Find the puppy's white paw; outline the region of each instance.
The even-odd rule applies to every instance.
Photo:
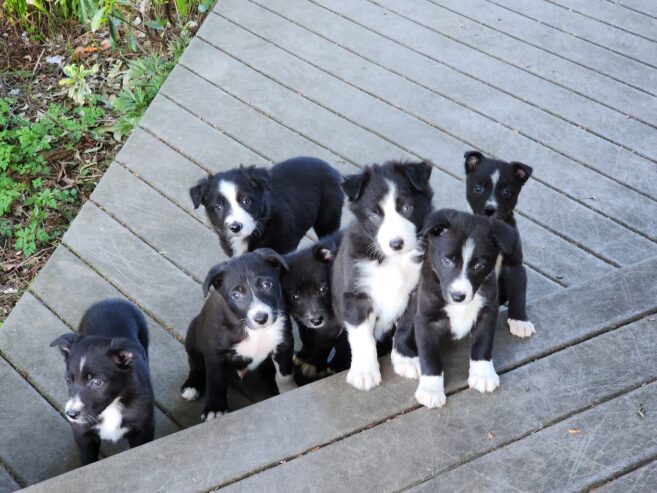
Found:
[[[443,375],[438,376],[420,376],[420,382],[416,391],[415,397],[418,402],[428,408],[438,408],[444,406],[446,402],[446,396],[444,392],[444,388]]]
[[[420,368],[419,357],[410,357],[402,355],[393,348],[391,355],[391,361],[395,372],[400,376],[411,379],[418,379],[421,373]]]
[[[297,355],[298,354],[294,354],[293,357],[293,361],[294,365],[301,367],[305,362],[305,360]]]
[[[181,397],[186,400],[189,401],[194,401],[198,399],[200,395],[200,393],[196,388],[190,387],[185,387],[181,393]]]
[[[492,361],[474,361],[470,360],[470,365],[468,383],[469,387],[483,393],[492,392],[499,387],[500,382],[499,377],[495,371]]]
[[[275,379],[280,394],[296,389],[297,387],[292,375],[288,376],[284,376],[277,374]]]
[[[219,411],[210,411],[201,415],[201,420],[205,422],[211,421],[217,418],[222,415],[226,414],[228,412],[224,411],[225,412]]]
[[[517,337],[522,338],[526,338],[531,336],[535,333],[535,329],[533,323],[529,321],[524,321],[511,319],[507,319],[507,323],[508,323],[511,334]]]
[[[348,383],[357,389],[367,391],[377,386],[381,383],[381,375],[378,368],[367,371],[359,371],[352,368],[349,371],[346,379]]]

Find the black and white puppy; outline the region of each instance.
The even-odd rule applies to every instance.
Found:
[[[468,203],[475,214],[493,217],[503,221],[517,230],[514,214],[514,209],[523,186],[532,174],[533,169],[528,165],[517,162],[508,162],[488,158],[476,151],[465,152],[465,164],[467,195]],[[514,258],[504,257],[499,282],[500,305],[508,302],[508,325],[512,334],[522,338],[529,337],[535,333],[534,325],[528,319],[526,311],[526,298],[527,276],[522,261],[522,253],[520,245],[517,254]]]
[[[330,373],[347,369],[344,362],[349,360],[348,348],[346,344],[346,337],[341,324],[334,315],[331,298],[330,273],[342,236],[342,231],[320,240],[310,247],[285,255],[289,269],[280,276],[289,314],[296,321],[303,347],[295,355],[294,361],[304,376],[311,379],[325,376]],[[333,349],[337,350],[329,366],[328,357]]]
[[[119,299],[109,299],[94,304],[85,312],[77,333],[65,333],[49,345],[58,347],[64,356],[66,365],[66,380],[69,390],[69,399],[65,406],[66,417],[72,425],[74,437],[78,447],[82,465],[97,461],[101,440],[117,441],[123,437],[127,438],[131,449],[154,439],[154,397],[150,377],[147,352],[148,348],[148,330],[146,322],[139,309],[127,301]]]
[[[203,204],[214,229],[218,233],[223,250],[230,258],[260,248],[271,248],[282,254],[294,251],[304,234],[312,227],[319,238],[337,231],[340,225],[344,195],[340,187],[341,175],[325,161],[308,157],[297,157],[277,164],[271,168],[242,166],[204,178],[189,190],[195,209]]]
[[[518,251],[519,237],[515,229],[498,220],[447,209],[434,212],[426,218],[423,234],[427,236],[427,246],[417,293],[417,305],[413,332],[396,332],[395,347],[400,356],[394,369],[397,373],[409,377],[414,373],[404,366],[420,365],[419,382],[415,396],[419,403],[431,408],[443,406],[446,401],[443,379],[443,367],[440,355],[441,344],[447,336],[458,340],[472,332],[472,340],[468,386],[482,392],[491,392],[499,386],[499,379],[492,361],[492,348],[498,313],[497,273],[501,267],[501,254],[512,256]]]
[[[185,343],[190,369],[189,376],[181,388],[181,396],[187,400],[197,400],[205,391],[206,400],[201,420],[208,421],[227,411],[227,393],[228,373],[232,368],[242,377],[246,371],[255,370],[263,361],[271,356],[276,370],[275,379],[279,392],[284,392],[295,387],[293,379],[293,342],[290,323],[286,313],[280,279],[280,271],[288,268],[285,259],[271,249],[259,249],[214,266],[209,272],[202,287],[206,296],[211,286],[216,289],[208,298],[199,315],[193,319],[187,333]]]
[[[332,270],[332,285],[334,312],[347,331],[352,357],[351,365],[346,381],[358,389],[369,390],[382,382],[375,344],[389,334],[406,309],[411,294],[419,279],[423,251],[419,235],[424,217],[430,212],[433,192],[429,184],[432,166],[429,162],[388,162],[382,165],[367,166],[364,172],[346,177],[342,184],[356,219],[346,230]]]

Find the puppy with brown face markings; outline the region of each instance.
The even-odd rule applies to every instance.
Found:
[[[207,421],[227,412],[227,384],[230,371],[236,371],[242,377],[246,371],[254,370],[270,356],[276,369],[275,382],[280,393],[296,388],[293,378],[293,344],[291,326],[287,315],[279,276],[281,271],[288,268],[285,259],[271,249],[259,249],[215,266],[209,271],[203,286],[206,297],[212,285],[215,290],[208,298],[199,315],[193,319],[188,330],[185,342],[190,368],[189,376],[181,388],[181,396],[187,400],[196,400],[205,392],[206,400],[201,419]]]
[[[474,214],[493,217],[502,221],[517,230],[514,214],[514,210],[523,187],[532,174],[533,169],[528,165],[518,162],[508,162],[488,158],[476,151],[465,152],[466,192],[468,202]],[[522,338],[529,337],[535,333],[535,329],[526,312],[526,299],[527,277],[522,261],[522,250],[520,244],[514,258],[503,257],[498,286],[501,304],[508,302],[508,325],[512,334]]]

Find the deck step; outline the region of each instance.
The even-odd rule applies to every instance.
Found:
[[[234,482],[256,472],[335,441],[417,408],[413,396],[415,383],[394,376],[386,357],[381,365],[385,384],[367,393],[357,391],[346,384],[341,374],[227,415],[211,423],[199,425],[131,451],[111,457],[97,464],[76,470],[34,487],[32,491],[66,491],[74,485],[100,484],[109,491],[118,487],[131,490],[150,489],[159,485],[171,491],[205,490]],[[557,292],[529,305],[529,313],[539,332],[530,340],[522,341],[512,338],[501,319],[496,342],[495,363],[501,374],[513,370],[506,379],[530,371],[522,365],[637,320],[657,309],[656,257],[621,269],[602,278]],[[461,417],[464,405],[458,406],[460,399],[474,399],[478,406],[492,405],[514,389],[516,394],[536,397],[532,391],[525,391],[520,383],[490,396],[479,396],[469,391],[451,397],[447,407],[431,418],[440,420],[440,414],[458,410]],[[447,356],[447,391],[453,393],[464,388],[467,358],[458,347]],[[643,321],[585,343],[584,348],[631,333],[634,337],[653,337],[654,331],[640,330]],[[594,387],[590,394],[574,389],[566,389],[575,394],[573,399],[603,400],[604,391]],[[562,352],[533,364],[547,365],[545,371],[561,372],[568,363],[550,365]],[[486,430],[482,429],[482,443],[487,444]],[[387,437],[386,445],[395,444],[394,437]],[[614,385],[612,380],[602,387],[611,389]],[[627,356],[643,354],[639,348]],[[632,380],[637,386],[642,378],[638,376]],[[555,384],[552,378],[540,385]],[[578,400],[574,405],[583,406],[584,401]],[[416,410],[408,416],[421,415]],[[525,414],[516,417],[521,423]],[[603,378],[592,374],[589,378]],[[583,370],[581,377],[589,375]]]

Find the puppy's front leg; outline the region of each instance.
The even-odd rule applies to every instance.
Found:
[[[130,448],[134,448],[147,443],[151,442],[154,438],[154,422],[152,417],[147,424],[145,424],[143,428],[128,435],[127,438]]]
[[[290,323],[288,321],[285,330],[283,340],[275,349],[272,356],[275,368],[275,379],[278,390],[281,394],[294,389],[297,387],[293,377],[293,357],[294,349]]]
[[[391,356],[394,371],[401,376],[412,379],[419,379],[421,372],[418,351],[415,338],[414,323],[415,313],[416,315],[417,291],[415,291],[410,298],[409,304],[406,311],[396,325]]]
[[[494,391],[499,385],[499,377],[494,368],[492,360],[492,351],[495,329],[497,321],[497,306],[494,305],[483,308],[475,327],[472,332],[473,340],[471,351],[468,386],[482,393]]]
[[[314,378],[326,376],[326,372],[328,364],[327,361],[336,338],[322,333],[317,333],[315,337],[314,343],[311,354],[307,362],[302,365],[302,371],[305,377],[310,378]]]
[[[201,421],[209,421],[227,412],[227,363],[225,357],[221,355],[205,353],[205,359],[206,381],[206,400],[203,412],[201,416]]]
[[[415,319],[415,333],[419,355],[421,372],[419,378],[419,383],[415,395],[417,402],[429,408],[443,407],[446,402],[446,396],[444,390],[444,382],[443,367],[440,352],[440,345],[443,338],[449,331],[449,323],[446,319],[434,323],[419,314]]]
[[[100,438],[95,430],[84,431],[82,430],[74,429],[74,438],[79,450],[80,461],[83,466],[98,461],[98,456],[100,448]]]
[[[376,341],[373,334],[376,320],[372,307],[371,299],[366,296],[347,293],[344,296],[345,325],[351,350],[351,366],[347,375],[347,382],[356,388],[362,390],[369,390],[381,383],[381,377],[377,354]]]
[[[534,325],[528,319],[526,312],[526,299],[527,277],[525,267],[520,263],[512,265],[505,265],[502,270],[505,293],[508,300],[508,317],[507,321],[512,335],[522,338],[529,337],[535,333]]]

